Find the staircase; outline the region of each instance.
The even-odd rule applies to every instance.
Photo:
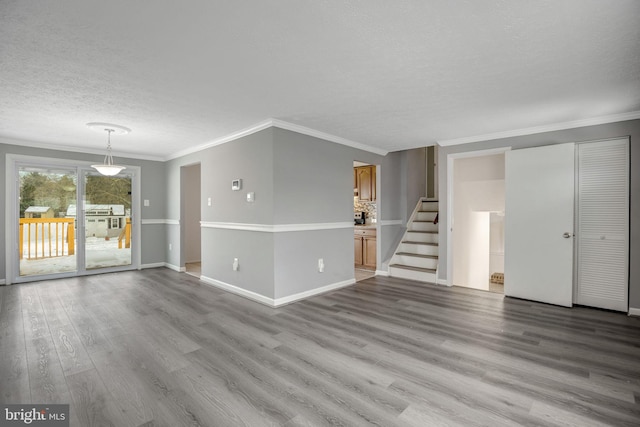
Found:
[[[432,283],[436,283],[438,260],[438,226],[437,222],[438,206],[438,201],[421,199],[418,203],[414,212],[407,226],[407,230],[395,253],[391,259],[389,267],[389,276]]]

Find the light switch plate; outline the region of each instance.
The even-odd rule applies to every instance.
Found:
[[[248,202],[254,202],[254,192],[248,192],[246,196],[247,203]]]
[[[150,201],[148,199],[144,199],[144,202],[143,203],[145,207],[149,207],[150,205]]]

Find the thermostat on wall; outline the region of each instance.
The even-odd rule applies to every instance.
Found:
[[[241,190],[242,186],[242,179],[235,179],[233,180],[232,181],[232,190],[235,191]]]

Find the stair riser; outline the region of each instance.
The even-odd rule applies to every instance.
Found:
[[[397,277],[412,280],[427,282],[432,283],[436,283],[436,277],[434,273],[430,273],[408,270],[391,267],[389,267],[389,275],[392,277]]]
[[[435,218],[436,214],[435,212],[416,212],[416,215],[415,220],[422,221],[426,221],[433,222]]]
[[[398,264],[421,268],[434,269],[434,271],[437,267],[437,259],[423,258],[419,257],[415,257],[403,255],[395,255],[392,259],[392,264]]]
[[[423,255],[429,255],[438,256],[438,246],[431,246],[411,244],[401,243],[398,252],[405,252]]]
[[[437,232],[438,230],[438,224],[434,224],[431,222],[414,222],[410,225],[412,230],[421,231],[430,231]]]
[[[432,243],[438,243],[438,234],[425,233],[421,233],[407,232],[405,241],[406,240],[419,242]]]
[[[421,210],[437,211],[438,209],[438,202],[422,202],[422,205]]]

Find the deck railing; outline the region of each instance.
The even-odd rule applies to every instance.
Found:
[[[75,255],[75,247],[74,218],[19,218],[19,258],[35,259],[71,255]]]
[[[124,247],[126,248],[130,248],[131,244],[131,218],[126,218],[126,223],[125,228],[123,228],[119,235],[118,240],[118,248],[121,249],[123,248],[123,239],[124,241]]]

